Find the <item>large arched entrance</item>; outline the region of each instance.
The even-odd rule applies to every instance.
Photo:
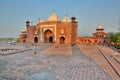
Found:
[[[48,29],[48,31],[47,29],[44,33],[44,42],[48,43],[52,43],[53,41],[53,32],[52,31]]]
[[[64,44],[65,42],[65,37],[61,36],[60,39],[60,44]]]
[[[38,37],[35,37],[34,39],[34,43],[38,43]]]

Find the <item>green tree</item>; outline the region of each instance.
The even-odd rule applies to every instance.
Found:
[[[112,42],[116,43],[117,41],[117,34],[113,32],[109,32],[110,33],[107,33],[106,38],[108,41],[109,39],[111,43]]]
[[[19,38],[18,37],[15,41],[17,44],[19,42]]]
[[[120,43],[120,32],[118,32],[116,33],[117,39],[117,43]]]

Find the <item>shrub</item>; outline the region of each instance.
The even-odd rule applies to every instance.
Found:
[[[120,45],[116,45],[116,47],[114,48],[120,49]]]

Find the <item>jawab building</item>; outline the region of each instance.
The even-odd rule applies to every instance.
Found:
[[[30,22],[28,21],[26,21],[26,29],[24,29],[22,30],[20,36],[19,34],[20,42],[34,43],[40,44],[43,43],[47,43],[64,44],[72,44],[70,45],[79,44],[89,44],[87,43],[91,44],[94,44],[103,43],[103,38],[106,33],[102,31],[104,30],[102,26],[99,26],[96,30],[96,31],[93,35],[92,37],[78,37],[78,25],[76,19],[76,17],[72,17],[71,19],[67,16],[65,16],[61,21],[60,19],[54,11],[48,18],[48,20],[41,19],[38,23],[37,25],[30,25]]]
[[[71,21],[66,15],[62,20],[61,22],[58,16],[57,16],[55,12],[53,12],[48,18],[48,20],[46,21],[43,19],[40,20],[37,25],[33,26],[31,26],[29,21],[26,21],[26,30],[22,30],[21,33],[23,34],[20,34],[20,40],[21,42],[36,43],[40,44],[41,43],[50,43],[65,44],[75,44],[75,40],[77,36],[77,30],[78,26],[76,20],[76,18],[74,17],[71,18]]]

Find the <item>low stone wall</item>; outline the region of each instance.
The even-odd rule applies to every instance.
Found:
[[[31,48],[25,49],[19,50],[21,49],[12,49],[8,48],[10,49],[0,49],[0,55],[9,55],[19,53],[30,50],[33,50]]]

